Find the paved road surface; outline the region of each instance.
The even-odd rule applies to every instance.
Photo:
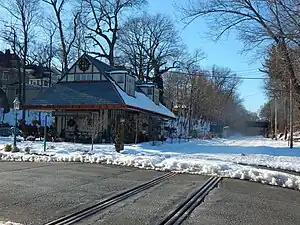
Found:
[[[208,224],[219,225],[295,225],[300,224],[300,192],[272,186],[262,185],[263,184],[237,180],[228,179],[221,181],[220,188],[214,189],[212,193],[206,198],[205,202],[195,209],[188,219],[182,224],[186,225],[206,225]]]
[[[93,164],[69,163],[42,163],[0,162],[0,221],[9,220],[30,225],[35,224],[39,225],[85,207],[95,201],[144,182],[164,174],[163,172]],[[203,204],[196,209],[186,221],[185,225],[196,224],[271,224],[300,224],[300,192],[248,182],[235,180],[223,180],[218,188],[214,190]],[[208,177],[195,175],[180,174],[169,180],[110,208],[82,222],[81,224],[155,224],[170,210],[187,196],[194,188],[203,184]]]

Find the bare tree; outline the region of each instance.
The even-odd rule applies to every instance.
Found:
[[[131,18],[123,24],[120,30],[118,48],[129,62],[131,66],[138,75],[141,80],[149,80],[150,76],[156,77],[172,69],[179,67],[180,57],[183,53],[182,49],[184,49],[183,45],[174,24],[168,17],[161,14],[152,15],[144,14],[143,15],[135,18]]]
[[[300,87],[293,64],[293,61],[291,57],[291,47],[295,46],[299,46],[299,28],[300,20],[299,13],[300,5],[294,1],[276,0],[268,1],[270,0],[207,0],[189,0],[187,5],[182,7],[183,16],[187,23],[189,23],[200,17],[205,18],[208,22],[215,38],[218,39],[223,35],[233,29],[237,31],[240,39],[245,43],[245,50],[251,50],[256,47],[262,47],[261,50],[266,50],[275,43],[281,49],[289,77],[293,80],[293,85],[295,90],[300,93]]]
[[[82,17],[83,21],[82,22],[86,28],[88,33],[85,37],[91,40],[95,49],[94,51],[88,51],[97,57],[101,57],[107,59],[112,67],[115,63],[115,49],[117,41],[119,28],[121,20],[121,15],[127,11],[136,7],[143,5],[147,1],[143,0],[80,0],[83,8],[84,8],[84,16]]]
[[[79,18],[81,11],[80,9],[72,12],[72,16],[69,15],[68,17],[63,17],[63,14],[66,13],[65,9],[66,7],[70,7],[70,5],[68,5],[69,1],[70,0],[41,0],[52,7],[53,13],[52,23],[55,24],[59,32],[59,36],[61,45],[61,51],[62,69],[63,73],[67,71],[68,70],[71,59],[70,55],[72,50],[73,46],[78,34]],[[71,22],[66,18],[70,18],[70,16],[72,20]]]
[[[14,38],[18,38],[20,40],[20,47],[22,54],[22,61],[23,59],[22,68],[23,75],[22,84],[22,98],[21,100],[24,105],[26,99],[25,92],[26,73],[25,68],[27,61],[28,52],[29,44],[34,34],[34,30],[37,25],[37,20],[39,16],[39,0],[4,0],[0,2],[0,6],[6,10],[10,17],[13,22],[14,20],[14,27],[16,32],[14,32]],[[7,24],[11,24],[8,22],[7,20]],[[25,115],[23,112],[23,118]]]
[[[91,150],[92,152],[94,148],[94,144],[95,140],[99,139],[99,132],[104,123],[104,118],[100,116],[98,112],[96,113],[91,112],[86,116],[82,122],[83,126],[84,126],[83,129],[84,129],[90,133],[92,142]]]

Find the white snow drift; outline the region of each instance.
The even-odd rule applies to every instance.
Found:
[[[93,152],[90,151],[90,145],[67,143],[48,143],[46,152],[43,152],[43,144],[41,141],[33,142],[18,142],[18,146],[22,149],[29,147],[31,148],[30,155],[23,152],[17,153],[8,153],[0,151],[0,159],[14,161],[47,162],[73,162],[102,163],[127,166],[131,166],[140,168],[167,171],[174,171],[182,173],[187,173],[213,175],[249,180],[258,182],[300,190],[300,177],[287,173],[256,168],[253,166],[258,165],[300,172],[300,148],[289,149],[286,142],[282,141],[275,141],[268,139],[257,137],[253,138],[238,137],[230,139],[198,140],[193,140],[189,142],[181,142],[158,144],[154,146],[148,143],[137,145],[127,145],[122,153],[116,153],[113,145],[96,145]],[[6,144],[12,142],[12,138],[0,138],[0,149]]]
[[[3,222],[5,221],[0,221],[0,225],[23,225],[19,223],[15,223],[10,221]]]

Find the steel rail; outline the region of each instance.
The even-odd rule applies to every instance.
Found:
[[[204,199],[209,192],[219,183],[222,178],[220,177],[210,177],[205,183],[204,185],[203,185],[189,196],[182,202],[173,210],[161,221],[157,224],[162,225],[181,224],[186,218]]]
[[[177,174],[173,172],[169,172],[169,173],[163,175],[159,177],[129,189],[105,199],[100,202],[79,211],[57,219],[53,221],[47,223],[44,225],[68,225],[73,224],[86,218],[97,213],[106,208],[124,200],[132,196],[148,189],[172,177],[176,175]]]

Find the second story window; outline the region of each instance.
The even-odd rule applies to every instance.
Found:
[[[154,89],[152,87],[148,87],[147,91],[147,95],[152,95],[153,94],[152,90]]]
[[[8,73],[6,72],[2,72],[2,80],[8,80]]]
[[[117,83],[124,83],[124,76],[123,75],[119,75],[117,79]]]

